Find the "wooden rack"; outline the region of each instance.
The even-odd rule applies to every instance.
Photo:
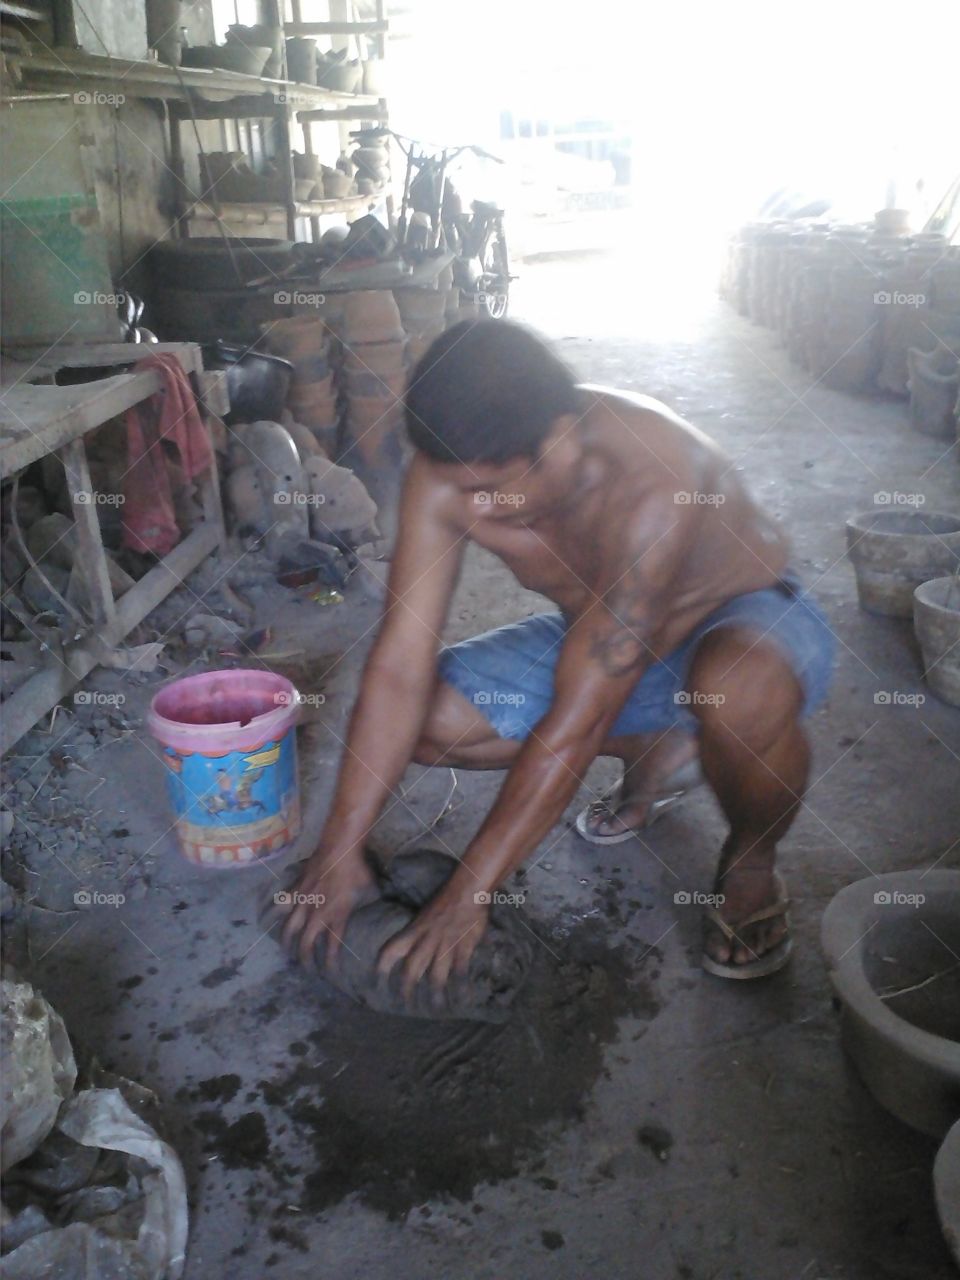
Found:
[[[226,547],[216,462],[198,482],[204,519],[117,601],[113,597],[96,506],[80,497],[92,489],[84,441],[85,435],[161,390],[160,376],[156,371],[126,372],[73,386],[38,385],[24,381],[0,390],[0,481],[50,454],[59,454],[66,471],[78,543],[90,596],[91,625],[65,638],[60,653],[54,653],[4,701],[0,721],[0,753],[5,753],[68,693],[213,551]],[[201,409],[221,415],[228,407],[224,374],[204,372],[200,347],[189,342],[154,345],[110,344],[55,348],[28,368],[30,378],[52,377],[60,367],[112,368],[132,364],[148,353],[173,352],[197,387]]]

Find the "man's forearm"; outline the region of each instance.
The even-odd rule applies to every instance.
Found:
[[[398,784],[412,757],[428,707],[430,681],[420,682],[410,681],[372,661],[365,672],[351,719],[333,800],[320,845],[348,846],[362,843]]]
[[[454,876],[458,888],[466,895],[476,892],[492,892],[516,869],[559,820],[603,742],[603,729],[599,726],[593,731],[565,744],[535,732],[525,743],[513,764],[493,806],[463,859],[463,869]]]

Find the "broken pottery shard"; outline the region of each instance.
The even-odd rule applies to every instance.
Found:
[[[459,862],[441,852],[424,849],[396,855],[378,875],[380,899],[356,910],[349,919],[335,965],[323,970],[321,942],[318,949],[318,968],[335,988],[374,1011],[421,1018],[503,1022],[509,1017],[511,1005],[527,977],[532,960],[533,935],[518,907],[493,904],[486,933],[474,952],[466,976],[452,975],[443,991],[436,995],[425,978],[417,985],[407,1004],[401,994],[402,965],[398,964],[387,979],[377,973],[377,960],[384,945],[413,920],[419,907],[431,899],[455,871]]]

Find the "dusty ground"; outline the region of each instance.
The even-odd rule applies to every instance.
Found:
[[[709,297],[680,296],[681,274],[606,257],[528,266],[518,291],[517,313],[551,334],[585,378],[650,392],[678,408],[740,459],[755,491],[792,531],[798,567],[820,594],[842,644],[833,702],[814,718],[815,782],[782,856],[793,898],[797,950],[790,970],[758,986],[724,985],[699,970],[697,910],[674,902],[675,892],[708,887],[723,825],[705,792],[640,840],[598,851],[561,826],[545,841],[521,882],[541,947],[521,1015],[507,1027],[473,1031],[380,1018],[350,1007],[321,983],[290,969],[256,922],[257,900],[281,869],[225,874],[195,871],[173,852],[160,770],[138,724],[153,685],[100,674],[90,688],[124,692],[129,734],[97,751],[87,776],[64,770],[78,794],[44,825],[68,899],[79,885],[126,891],[125,904],[31,916],[31,970],[82,1048],[160,1092],[191,1183],[193,1218],[187,1280],[482,1278],[700,1280],[942,1280],[953,1274],[935,1219],[929,1183],[934,1144],[913,1134],[874,1105],[844,1059],[817,936],[821,911],[840,885],[873,872],[957,863],[960,714],[931,698],[920,706],[875,704],[876,691],[923,692],[911,626],[861,614],[844,554],[843,519],[882,491],[923,492],[929,509],[957,508],[957,451],[909,433],[902,403],[856,399],[816,387],[786,360],[771,338]],[[355,586],[343,607],[289,606],[273,619],[311,653],[298,678],[328,697],[300,744],[309,846],[324,811],[359,665],[376,615],[375,593]],[[490,559],[471,559],[448,628],[453,639],[539,607]],[[412,768],[377,837],[384,849],[411,838],[444,807],[451,775]],[[496,789],[498,777],[464,775],[433,839],[461,851]],[[69,842],[79,814],[92,813],[110,837],[97,863]],[[32,734],[24,750],[46,756],[69,726],[64,718],[48,737]],[[594,790],[615,772],[602,761],[589,777]]]

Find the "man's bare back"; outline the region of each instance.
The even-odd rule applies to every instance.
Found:
[[[652,398],[590,386],[582,389],[588,408],[569,428],[583,446],[582,467],[574,489],[560,507],[540,517],[519,506],[488,504],[463,505],[462,492],[450,483],[447,498],[450,516],[470,539],[498,556],[524,587],[544,595],[572,617],[591,607],[612,578],[619,579],[626,600],[638,557],[644,552],[640,541],[626,538],[627,529],[647,528],[652,541],[664,534],[664,515],[671,525],[683,517],[695,525],[695,534],[681,571],[674,581],[657,648],[667,651],[723,600],[776,583],[788,564],[787,540],[767,514],[749,496],[731,462],[710,438]],[[449,485],[441,470],[431,480],[442,490]]]

